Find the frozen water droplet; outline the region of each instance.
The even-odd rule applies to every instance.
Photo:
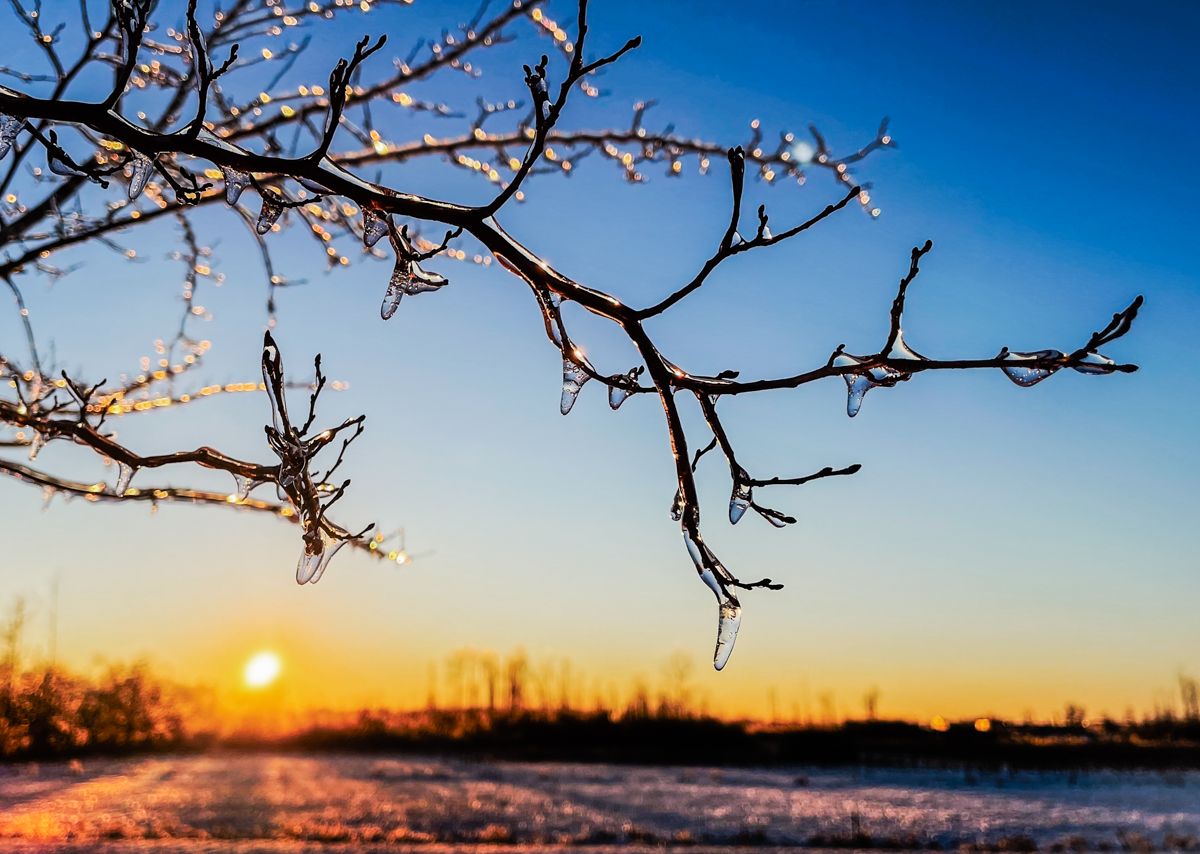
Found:
[[[684,501],[681,490],[677,489],[671,507],[671,516],[672,520],[677,522],[681,520],[684,506]]]
[[[719,616],[717,640],[714,655],[714,668],[720,672],[726,665],[732,653],[740,626],[742,610],[739,604],[724,602],[719,607]]]
[[[128,187],[128,197],[131,201],[137,199],[143,192],[153,171],[153,161],[139,151],[134,151],[130,163],[131,175]]]
[[[632,388],[628,388],[616,385],[611,385],[609,392],[609,402],[611,409],[616,410],[634,393]],[[636,386],[640,372],[636,366],[627,373],[623,375],[631,386]]]
[[[886,366],[876,366],[860,372],[850,372],[842,375],[846,383],[848,395],[847,404],[847,414],[853,418],[859,411],[866,393],[875,387],[891,387],[902,381],[906,381],[911,378],[911,374],[896,370]],[[833,367],[850,367],[864,364],[866,360],[844,353],[839,353],[832,361]],[[918,359],[922,359],[906,347],[904,349]],[[895,358],[909,358],[902,355]],[[898,337],[897,345],[902,343]]]
[[[630,390],[620,386],[612,385],[609,391],[609,403],[611,410],[618,410],[622,404],[632,393]]]
[[[24,119],[19,118],[4,114],[0,114],[0,160],[3,159],[11,148],[24,124]]]
[[[847,384],[848,392],[847,412],[849,417],[855,417],[860,410],[867,391],[876,386],[865,375],[855,374],[846,374],[844,378]]]
[[[568,414],[571,410],[583,385],[591,378],[584,368],[571,358],[563,358],[563,378],[562,393],[560,401],[560,412],[564,415]]]
[[[263,235],[270,231],[279,218],[284,208],[283,198],[269,190],[263,190],[261,194],[262,207],[256,225],[257,234]]]
[[[251,491],[263,483],[260,481],[251,479],[239,474],[234,473],[233,476],[235,483],[235,493],[237,502],[241,503],[247,500]]]
[[[387,222],[383,219],[371,208],[365,207],[363,211],[363,241],[366,247],[372,247],[384,236],[389,232]]]
[[[714,593],[717,599],[719,608],[718,633],[714,654],[714,668],[719,671],[725,667],[733,650],[741,619],[741,608],[738,600],[723,587],[717,577],[717,573],[727,574],[720,562],[702,541],[695,541],[684,526],[683,534],[688,551],[702,580]]]
[[[1059,368],[1026,367],[1014,366],[1002,368],[1006,376],[1017,385],[1023,387],[1030,387],[1042,381],[1054,373]],[[1058,350],[1044,350],[1031,352],[1009,352],[1004,356],[1004,360],[1017,362],[1060,358],[1064,355]]]
[[[747,476],[744,471],[739,471],[737,478],[734,482],[729,508],[729,519],[732,524],[737,524],[749,507],[752,500],[752,487],[742,479]]]
[[[251,176],[247,173],[222,166],[221,170],[224,177],[226,188],[226,200],[229,205],[235,205],[243,192],[251,183]]]
[[[776,516],[768,514],[759,514],[776,528],[783,528],[787,526],[788,522]]]
[[[762,237],[768,240],[772,239],[772,235],[770,231],[769,227],[764,225],[762,229]]]
[[[562,296],[556,292],[552,291],[548,291],[548,299],[551,306],[555,309],[559,309],[563,300]]]
[[[412,278],[412,263],[406,258],[398,255],[381,308],[381,316],[383,320],[388,320],[394,315],[401,301]]]
[[[887,354],[887,358],[900,360],[925,361],[926,358],[917,353],[907,346],[903,339],[903,330],[897,330],[897,337],[892,347]]]
[[[43,513],[47,512],[49,508],[56,491],[53,487],[45,486],[43,489],[43,504],[42,511]]]
[[[1103,355],[1096,352],[1088,352],[1079,364],[1072,366],[1075,371],[1089,375],[1105,375],[1113,372],[1107,368],[1116,364],[1113,360]]]
[[[35,461],[40,451],[46,443],[44,435],[34,429],[30,445],[29,456],[29,461]]]
[[[745,241],[737,230],[735,230],[732,237],[732,245],[737,245]]]
[[[133,476],[136,470],[132,467],[124,463],[118,463],[118,477],[114,489],[114,493],[118,496],[123,496],[129,488]]]
[[[298,564],[296,578],[298,584],[315,583],[320,579],[332,558],[346,542],[329,534],[323,529],[318,529],[319,540],[311,544],[306,543]]]

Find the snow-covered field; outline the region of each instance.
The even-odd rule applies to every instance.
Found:
[[[73,768],[65,763],[0,766],[0,850],[195,851],[199,850],[298,851],[360,843],[439,850],[496,845],[646,848],[660,846],[859,846],[957,849],[1134,851],[1200,849],[1200,772],[983,775],[948,771],[762,770],[477,762],[378,757],[234,754],[89,761]]]

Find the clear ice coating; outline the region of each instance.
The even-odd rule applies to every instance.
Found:
[[[0,161],[4,158],[11,148],[24,124],[24,119],[19,118],[4,114],[0,114]]]
[[[118,463],[118,476],[114,491],[117,496],[124,496],[129,487],[136,470],[132,467],[124,463]]]
[[[752,488],[746,481],[747,477],[744,471],[739,471],[734,482],[729,508],[729,519],[732,524],[737,524],[751,504],[752,498]]]
[[[298,563],[296,580],[298,584],[315,583],[320,579],[332,558],[340,549],[346,541],[332,536],[323,529],[319,529],[319,542],[309,545],[307,541]],[[310,553],[310,549],[316,549],[315,553]]]
[[[46,443],[44,436],[39,432],[34,430],[30,444],[29,457],[29,461],[35,461],[41,449]]]
[[[733,650],[741,620],[741,608],[737,599],[726,591],[715,575],[717,571],[724,573],[724,569],[719,561],[703,542],[695,540],[684,526],[683,531],[686,547],[701,579],[714,593],[719,605],[718,633],[714,653],[714,668],[719,671],[725,667]]]
[[[130,161],[131,175],[128,187],[128,198],[132,201],[137,199],[143,192],[153,171],[153,160],[138,151],[134,151]]]
[[[86,177],[86,173],[70,165],[70,164],[51,153],[48,158],[48,164],[51,172],[58,175],[72,177]]]
[[[283,199],[276,194],[268,190],[264,190],[261,194],[262,207],[256,225],[257,234],[263,235],[270,231],[279,218],[284,208]]]
[[[677,489],[670,510],[672,520],[677,522],[681,520],[684,505],[684,501],[681,490]]]
[[[363,212],[363,242],[366,247],[372,247],[384,236],[389,232],[387,222],[378,215],[372,208],[364,207]]]
[[[898,382],[908,380],[912,375],[884,366],[877,366],[858,373],[851,372],[842,375],[848,389],[847,412],[849,417],[854,417],[859,411],[866,393],[873,388],[894,386]],[[849,367],[863,364],[863,360],[845,353],[839,353],[832,362],[833,367]],[[889,354],[889,358],[923,358],[904,347],[911,356],[896,356]],[[902,340],[898,337],[897,346],[903,346]]]
[[[897,329],[897,336],[893,345],[887,354],[887,358],[892,359],[918,361],[925,361],[926,358],[917,353],[907,346],[903,338],[903,329]]]
[[[1017,385],[1023,387],[1030,387],[1040,382],[1055,372],[1058,368],[1047,368],[1014,366],[1001,368],[1006,376]],[[1056,358],[1061,358],[1064,354],[1056,350],[1043,350],[1031,352],[1009,352],[1003,356],[1004,360],[1017,362]]]
[[[1096,352],[1088,352],[1079,364],[1072,366],[1074,370],[1087,375],[1104,375],[1113,372],[1108,368],[1116,364],[1113,360],[1103,355]]]
[[[235,205],[244,191],[251,183],[251,175],[222,165],[221,170],[224,176],[226,192],[226,200],[229,205]]]
[[[582,387],[591,378],[583,367],[570,357],[564,357],[563,364],[563,378],[562,393],[560,401],[560,413],[566,415],[570,412]]]

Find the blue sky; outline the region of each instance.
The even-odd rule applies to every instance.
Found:
[[[287,367],[300,373],[319,350],[330,375],[353,384],[327,401],[327,419],[368,412],[368,430],[345,465],[355,482],[339,518],[407,526],[411,550],[437,553],[400,570],[342,554],[319,585],[298,590],[291,577],[299,542],[294,530],[262,518],[188,508],[54,506],[43,515],[36,490],[0,482],[7,551],[0,595],[44,597],[51,576],[62,577],[61,651],[72,662],[145,655],[180,677],[219,681],[264,643],[286,650],[301,695],[332,691],[345,702],[423,702],[427,664],[460,645],[568,656],[595,678],[624,685],[638,672],[654,678],[673,649],[695,656],[697,687],[726,714],[761,712],[772,687],[785,705],[831,691],[842,710],[858,713],[862,692],[877,685],[885,715],[1049,714],[1069,701],[1117,714],[1152,706],[1180,669],[1200,673],[1200,573],[1197,340],[1197,8],[1165,3],[1150,13],[1115,4],[811,3],[592,4],[593,47],[610,51],[637,33],[645,43],[602,78],[609,97],[568,108],[566,127],[626,125],[632,101],[659,98],[647,123],[736,145],[758,118],[769,136],[816,122],[836,153],[867,143],[884,115],[901,148],[872,155],[858,171],[884,213],[877,221],[851,209],[788,245],[733,261],[652,328],[664,354],[698,374],[734,367],[747,376],[783,375],[822,363],[840,342],[851,352],[877,351],[886,335],[888,307],[912,246],[934,240],[906,310],[906,340],[929,357],[987,357],[1000,349],[1075,348],[1140,292],[1147,303],[1133,331],[1107,354],[1143,366],[1137,374],[1098,378],[1069,373],[1024,391],[996,373],[926,375],[868,395],[859,417],[847,419],[841,381],[722,402],[725,423],[754,474],[790,476],[859,461],[862,473],[770,496],[800,523],[780,532],[751,517],[732,529],[723,518],[729,483],[715,459],[701,466],[706,539],[736,574],[785,581],[784,592],[748,594],[739,646],[726,673],[707,672],[714,610],[666,513],[674,487],[660,407],[646,396],[610,413],[601,390],[589,384],[569,418],[557,414],[560,366],[527,291],[500,269],[433,261],[452,286],[407,301],[387,324],[377,315],[389,268],[369,259],[325,277],[317,249],[293,233],[276,238],[285,273],[310,283],[281,293],[278,334]],[[568,180],[542,179],[500,221],[571,278],[647,305],[689,279],[718,241],[727,216],[728,182],[722,171],[629,187],[610,165],[591,159]],[[179,277],[166,228],[129,237],[147,261],[133,268],[103,249],[72,256],[85,266],[51,288],[23,281],[34,319],[68,368],[87,363],[100,375],[129,370],[171,326]],[[220,382],[254,378],[263,316],[263,276],[252,246],[227,210],[209,210],[195,220],[227,282],[201,299],[216,317],[202,332],[215,344],[205,375]],[[264,461],[265,400],[248,395],[119,423],[123,437],[149,451],[202,443]],[[392,55],[473,10],[421,2],[408,9],[342,17],[299,64],[295,82],[317,82],[363,32],[389,32]],[[747,205],[767,204],[774,226],[802,220],[841,195],[825,174],[811,174],[806,186],[748,184]],[[520,97],[520,67],[546,48],[526,26],[517,42],[480,58],[486,97]],[[390,185],[452,200],[481,201],[487,187],[437,163],[388,171]],[[627,370],[632,349],[600,321],[567,313],[567,323],[601,371]],[[474,93],[461,79],[432,80],[412,94],[469,105]],[[458,131],[393,114],[386,137]],[[18,339],[14,317],[0,317],[3,349]],[[47,464],[91,463],[52,446]],[[691,411],[692,444],[708,440]],[[223,483],[179,472],[171,482]]]

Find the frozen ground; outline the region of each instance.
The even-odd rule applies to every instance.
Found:
[[[85,762],[80,770],[64,763],[0,766],[0,850],[208,851],[293,851],[338,849],[349,843],[415,847],[430,851],[497,846],[558,846],[635,849],[696,844],[694,850],[734,846],[884,847],[964,849],[1134,851],[1200,848],[1200,772],[979,775],[945,771],[883,771],[763,770],[498,763],[375,757],[235,754]]]

